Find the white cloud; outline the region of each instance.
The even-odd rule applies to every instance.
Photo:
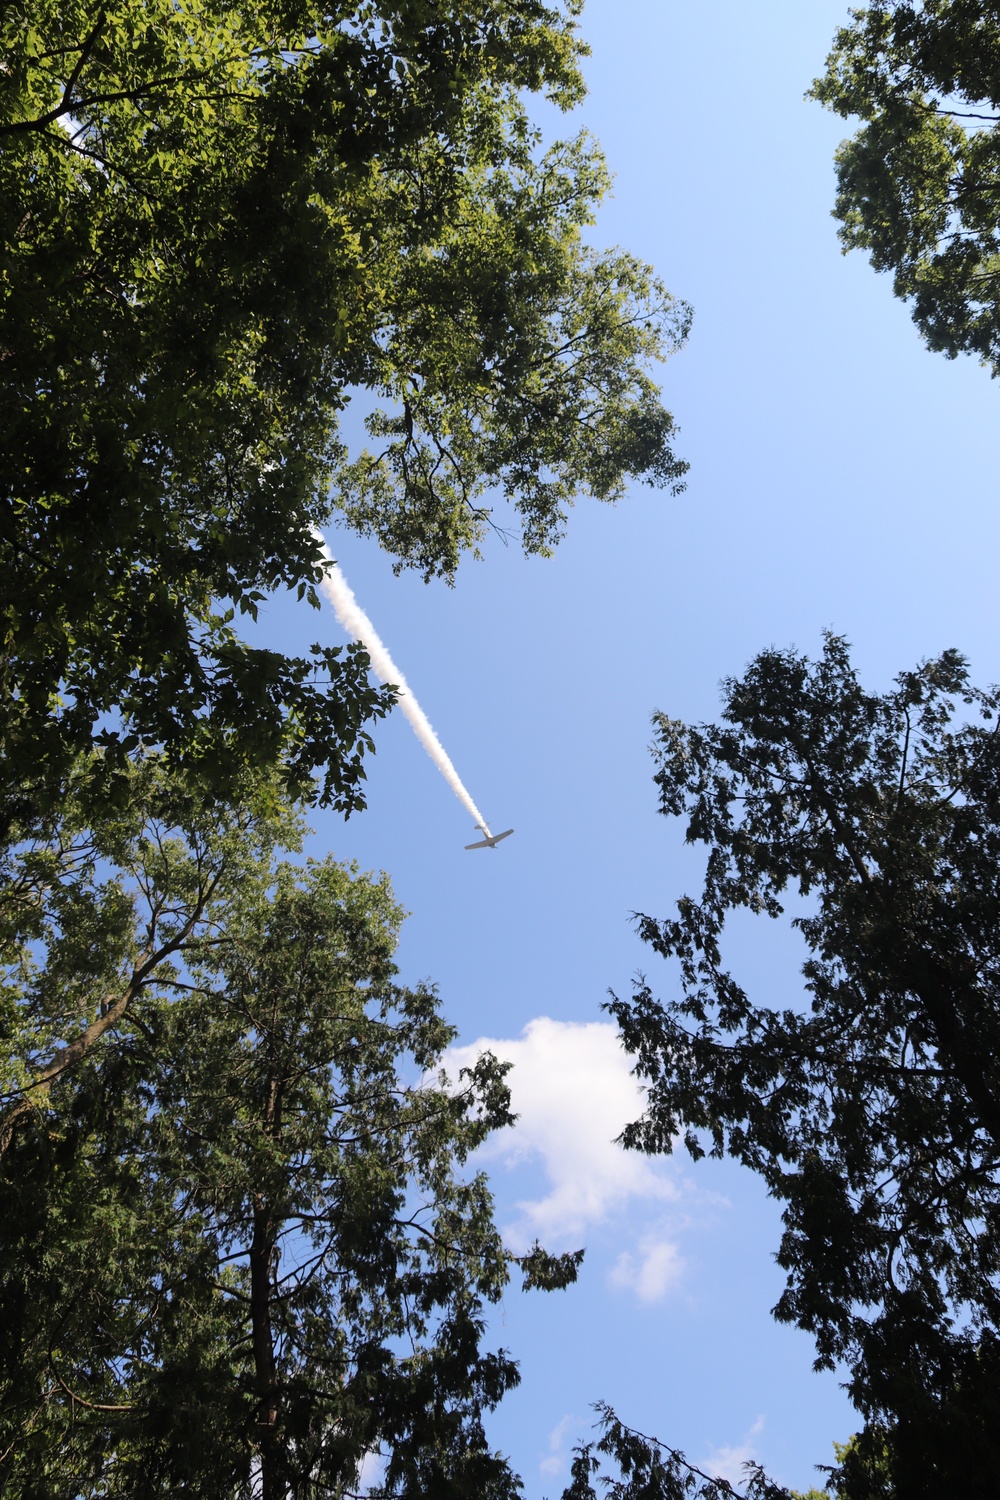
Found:
[[[600,1022],[581,1024],[540,1017],[528,1023],[519,1039],[481,1038],[469,1046],[450,1048],[443,1061],[452,1077],[487,1050],[514,1065],[508,1079],[518,1123],[512,1130],[498,1132],[486,1150],[509,1166],[532,1160],[540,1161],[550,1189],[543,1197],[518,1203],[522,1218],[514,1233],[527,1241],[537,1234],[550,1249],[573,1243],[587,1225],[600,1222],[631,1199],[673,1201],[678,1190],[660,1165],[613,1143],[625,1124],[642,1114],[643,1095],[631,1073],[614,1024]]]
[[[568,1466],[568,1441],[571,1434],[579,1424],[579,1419],[571,1415],[566,1415],[558,1422],[549,1435],[549,1453],[540,1461],[539,1470],[543,1475],[558,1476],[565,1472]]]
[[[683,1263],[675,1243],[652,1236],[647,1236],[640,1240],[638,1257],[626,1252],[621,1255],[609,1274],[609,1281],[613,1286],[634,1291],[639,1300],[645,1303],[652,1303],[661,1300],[669,1289],[676,1284],[683,1270]]]
[[[759,1416],[745,1436],[743,1442],[736,1446],[726,1446],[712,1449],[702,1466],[715,1477],[727,1480],[731,1484],[735,1486],[745,1482],[744,1466],[748,1462],[757,1458],[758,1454],[757,1444],[752,1440],[764,1429],[765,1421],[764,1416]]]

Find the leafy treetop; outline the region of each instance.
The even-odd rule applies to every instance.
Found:
[[[677,996],[661,1002],[647,985],[610,1005],[648,1089],[648,1113],[623,1133],[628,1146],[667,1153],[681,1137],[694,1157],[730,1155],[757,1172],[784,1207],[778,1262],[788,1278],[774,1314],[814,1335],[819,1366],[847,1365],[851,1396],[873,1428],[868,1457],[884,1467],[887,1441],[897,1496],[991,1493],[998,1467],[1000,1331],[1000,692],[972,688],[963,659],[954,650],[901,675],[888,694],[863,689],[841,638],[829,637],[820,661],[772,649],[726,686],[722,723],[689,728],[660,714],[655,721],[661,811],[687,819],[687,838],[708,848],[701,898],[684,897],[670,919],[640,918],[641,935],[680,973]],[[804,997],[749,994],[724,963],[725,922],[740,909],[778,919],[791,891],[800,903],[793,921],[805,944]]]
[[[81,823],[77,808],[47,828],[23,829],[3,880],[0,1213],[0,1491],[21,1496],[125,1500],[140,1494],[193,1493],[229,1500],[373,1496],[516,1499],[521,1483],[484,1437],[483,1417],[519,1379],[509,1354],[484,1348],[484,1306],[499,1299],[516,1264],[526,1286],[556,1288],[574,1280],[581,1255],[509,1254],[494,1224],[487,1182],[465,1164],[490,1131],[511,1122],[504,1066],[488,1055],[451,1084],[438,1070],[452,1036],[431,990],[399,987],[392,959],[401,915],[387,884],[325,860],[294,866],[276,857],[297,835],[296,821],[269,783],[244,784],[240,814],[207,810],[185,780],[152,761],[133,769],[128,807],[96,826]]]
[[[248,647],[236,628],[271,589],[290,588],[314,602],[322,555],[313,529],[331,519],[377,537],[402,565],[449,577],[490,527],[492,496],[513,503],[528,551],[548,551],[576,494],[616,499],[631,475],[677,488],[683,472],[649,367],[684,339],[688,314],[632,255],[591,251],[582,238],[609,180],[598,150],[584,135],[544,149],[525,112],[524,91],[544,91],[564,110],[582,96],[576,0],[404,0],[325,5],[314,0],[106,0],[19,0],[0,17],[0,349],[4,366],[0,396],[0,566],[3,570],[0,734],[12,784],[58,782],[96,735],[110,757],[156,743],[222,786],[246,764],[272,764],[285,746],[284,775],[298,794],[323,770],[320,796],[347,810],[360,803],[365,720],[388,706],[365,687],[363,658],[315,650],[311,659]],[[359,392],[373,405],[373,451],[349,454],[337,430],[342,408]]]
[[[814,84],[812,95],[845,118],[860,117],[863,125],[837,152],[838,193],[835,210],[844,247],[866,249],[876,269],[893,273],[895,293],[910,304],[914,320],[930,348],[954,357],[963,351],[974,354],[996,374],[1000,371],[1000,23],[995,8],[977,0],[892,0],[853,11],[851,24],[839,31],[823,77]]]

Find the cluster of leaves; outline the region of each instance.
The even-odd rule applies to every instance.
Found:
[[[194,1493],[225,1497],[349,1496],[479,1495],[513,1500],[521,1484],[485,1439],[481,1418],[518,1380],[508,1354],[482,1350],[483,1306],[502,1295],[514,1259],[501,1244],[484,1178],[463,1170],[470,1152],[511,1119],[503,1066],[487,1055],[454,1086],[436,1070],[451,1035],[431,990],[399,988],[392,959],[401,914],[384,879],[365,878],[328,860],[295,866],[275,860],[276,844],[296,842],[297,823],[269,785],[245,785],[241,815],[207,813],[189,787],[150,761],[133,770],[128,805],[101,823],[75,812],[27,830],[8,851],[3,891],[2,1159],[0,1163],[0,1493],[28,1497]],[[580,1256],[551,1257],[538,1247],[519,1260],[525,1285],[556,1287],[574,1279]]]
[[[223,789],[242,765],[282,764],[296,795],[325,767],[320,796],[346,810],[362,804],[363,722],[386,707],[366,686],[364,657],[319,650],[302,659],[248,646],[235,626],[271,590],[291,587],[314,602],[322,551],[313,529],[331,518],[377,536],[402,564],[449,576],[489,526],[492,491],[515,503],[528,550],[550,548],[577,493],[615,499],[629,474],[677,487],[684,467],[671,453],[672,426],[647,369],[684,339],[688,314],[632,256],[590,252],[581,238],[608,181],[598,150],[583,137],[545,152],[527,121],[523,91],[543,90],[564,109],[582,96],[575,0],[404,0],[322,4],[322,0],[105,0],[16,0],[0,16],[0,431],[0,563],[6,584],[0,610],[0,741],[11,786],[58,780],[97,734],[110,755],[155,743]],[[338,435],[338,414],[359,389],[387,407],[370,421],[379,451],[351,457]]]
[[[750,1460],[745,1466],[745,1483],[739,1490],[728,1480],[710,1475],[688,1461],[681,1452],[624,1424],[605,1402],[596,1406],[601,1430],[599,1438],[575,1449],[570,1484],[563,1492],[562,1500],[598,1500],[599,1493],[611,1500],[812,1500],[812,1496],[797,1496],[769,1480],[761,1467]],[[816,1500],[823,1500],[816,1491]]]
[[[731,1155],[759,1174],[785,1210],[778,1260],[788,1280],[774,1313],[814,1335],[819,1366],[847,1365],[852,1399],[892,1446],[895,1494],[947,1493],[960,1475],[962,1493],[988,1494],[1000,1464],[997,1379],[1000,1362],[1000,832],[1000,694],[971,688],[963,660],[954,651],[901,676],[887,695],[867,693],[857,680],[844,641],[831,636],[818,663],[792,653],[766,652],[726,688],[722,724],[690,728],[658,715],[656,733],[661,810],[687,819],[687,838],[709,848],[701,899],[683,898],[672,920],[639,919],[642,938],[680,969],[680,997],[661,1002],[646,984],[611,1006],[648,1089],[648,1113],[624,1132],[626,1144],[648,1152],[669,1152],[680,1135],[692,1155]],[[794,922],[806,943],[806,1007],[751,997],[725,967],[722,948],[726,919],[741,908],[777,919],[789,888],[807,903]]]
[[[836,154],[839,189],[835,210],[844,246],[865,248],[877,270],[891,271],[897,295],[911,303],[914,320],[930,347],[953,357],[962,352],[975,353],[996,375],[1000,370],[1000,20],[995,9],[979,0],[890,0],[854,11],[852,23],[839,32],[823,78],[814,85],[813,95],[845,118],[860,118],[864,123]]]

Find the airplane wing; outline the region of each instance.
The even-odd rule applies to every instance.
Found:
[[[489,847],[494,848],[499,841],[511,835],[515,831],[511,829],[502,833],[480,841],[464,846],[466,850],[470,850]]]

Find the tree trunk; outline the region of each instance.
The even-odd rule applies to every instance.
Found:
[[[277,1386],[271,1315],[271,1276],[275,1246],[273,1222],[265,1207],[261,1205],[254,1210],[253,1235],[249,1254],[252,1336],[256,1388],[258,1396],[256,1431],[261,1468],[261,1500],[282,1500],[282,1488],[278,1472],[279,1460],[277,1437],[278,1411]]]

